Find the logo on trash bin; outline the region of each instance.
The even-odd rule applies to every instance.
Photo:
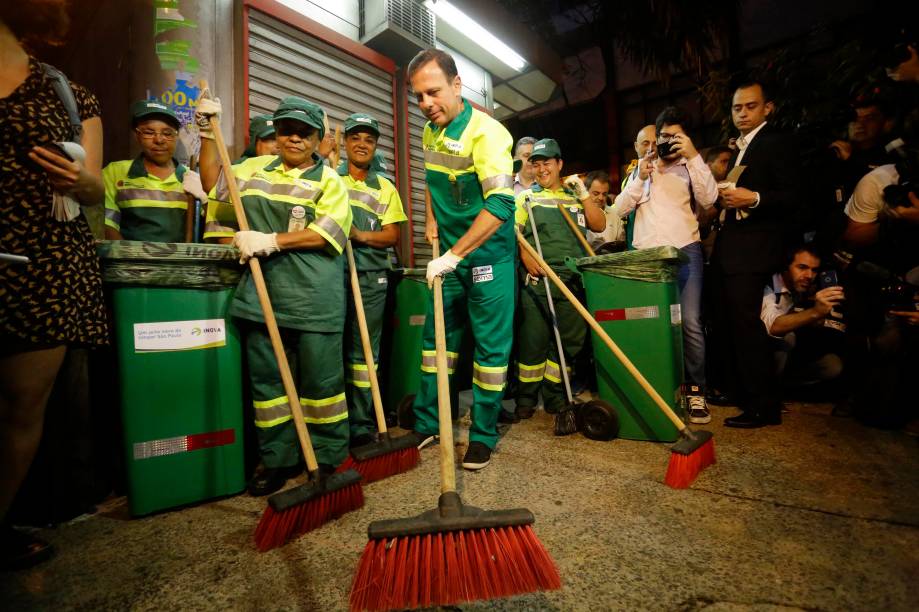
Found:
[[[136,353],[208,349],[226,346],[225,320],[220,319],[210,320],[172,321],[149,323],[134,323],[134,347]]]

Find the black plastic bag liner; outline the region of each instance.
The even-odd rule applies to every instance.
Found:
[[[133,241],[105,241],[97,245],[97,252],[101,260],[104,282],[108,284],[196,288],[219,288],[237,285],[244,268],[239,263],[239,252],[235,247],[219,244],[175,243]]]

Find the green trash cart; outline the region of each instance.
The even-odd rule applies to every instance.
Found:
[[[682,403],[683,366],[681,315],[677,281],[678,270],[685,257],[675,247],[661,247],[583,258],[568,263],[582,275],[588,310],[659,394],[682,419],[684,415]],[[596,364],[599,398],[615,407],[619,421],[619,436],[627,439],[671,442],[678,439],[680,433],[603,342],[594,334],[593,351]]]
[[[114,241],[101,243],[97,249],[103,265],[103,276],[113,317],[124,437],[123,441],[130,511],[136,516],[243,491],[244,485],[242,378],[240,336],[227,311],[241,274],[236,249],[222,245]]]
[[[395,409],[402,427],[411,428],[413,424],[412,402],[420,384],[421,353],[427,306],[431,295],[426,283],[425,268],[409,269],[393,271],[391,275],[390,287],[395,287],[391,324],[391,339],[386,365],[388,372],[386,379],[386,405]]]

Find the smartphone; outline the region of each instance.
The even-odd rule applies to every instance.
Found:
[[[819,272],[817,281],[818,289],[823,289],[835,286],[839,286],[838,276],[836,270],[826,270]]]
[[[53,142],[48,144],[40,145],[44,148],[72,162],[74,161],[73,157],[65,151],[63,147],[59,143]]]

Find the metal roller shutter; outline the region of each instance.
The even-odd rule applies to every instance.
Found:
[[[414,254],[414,266],[423,267],[432,257],[432,249],[425,239],[425,171],[422,144],[423,132],[427,120],[418,107],[410,87],[407,96],[409,141],[408,146],[411,182],[410,188],[411,196],[412,237]]]
[[[373,115],[379,122],[382,133],[377,148],[386,158],[388,174],[394,177],[394,109],[393,105],[394,79],[392,74],[368,64],[302,31],[256,10],[250,10],[249,15],[248,101],[250,117],[273,112],[282,97],[293,95],[300,96],[318,104],[326,111],[331,129],[342,124],[347,116],[355,112],[363,112]]]

